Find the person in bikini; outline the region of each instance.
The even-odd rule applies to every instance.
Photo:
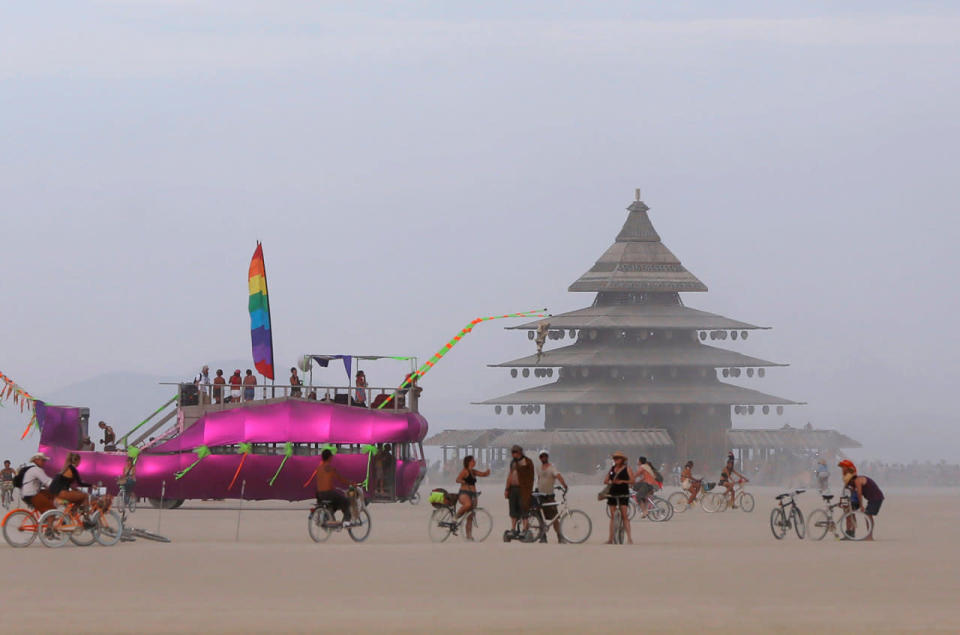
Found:
[[[89,498],[86,493],[73,489],[74,485],[78,487],[90,487],[89,483],[84,483],[78,469],[81,459],[79,454],[70,452],[67,456],[66,463],[62,471],[53,478],[49,487],[51,497],[55,500],[62,500],[76,505],[82,509],[86,508]]]
[[[486,477],[490,475],[490,468],[484,471],[476,470],[476,462],[472,454],[463,458],[463,468],[457,476],[456,481],[460,486],[458,494],[460,507],[456,515],[457,520],[476,507],[478,494],[476,486],[478,477]],[[466,538],[469,542],[473,540],[472,534],[473,518],[468,518],[466,525]]]
[[[735,487],[734,476],[739,477],[741,482],[747,482],[747,479],[743,475],[736,471],[734,467],[735,463],[735,457],[731,451],[728,455],[726,464],[721,473],[719,484],[724,486],[730,499],[730,504],[731,508],[736,509],[735,500]]]
[[[332,503],[334,512],[338,510],[342,512],[342,523],[350,522],[350,504],[343,492],[336,488],[335,483],[347,486],[353,485],[350,481],[344,479],[332,464],[333,452],[329,449],[324,449],[321,454],[322,461],[316,472],[316,499],[318,504],[326,502]]]
[[[695,477],[693,474],[694,461],[688,460],[684,466],[680,474],[681,484],[681,488],[688,493],[688,505],[693,505],[699,493],[702,483],[702,479]]]

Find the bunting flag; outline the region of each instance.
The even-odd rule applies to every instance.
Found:
[[[476,318],[469,323],[418,369],[406,377],[396,392],[392,394],[379,405],[377,409],[382,409],[390,403],[399,392],[407,388],[431,369],[466,335],[471,332],[475,326],[481,323],[497,319],[514,318],[549,317],[549,313],[545,309]]]
[[[257,371],[267,379],[274,380],[274,367],[271,324],[267,282],[262,247],[259,240],[250,264],[248,277],[249,289],[249,301],[248,305],[251,322],[251,336],[253,360]]]
[[[21,413],[25,408],[33,410],[35,398],[22,388],[8,376],[0,372],[0,402],[12,398],[14,404],[19,405]]]
[[[211,450],[205,445],[201,445],[192,451],[199,457],[195,461],[183,470],[175,474],[175,480],[181,479],[201,461],[211,454]]]
[[[293,442],[286,442],[284,448],[284,457],[281,462],[281,463],[276,472],[270,480],[268,484],[269,486],[273,486],[273,485],[280,473],[288,459],[294,454]]]
[[[235,473],[228,487],[228,491],[232,489],[239,475],[247,456],[253,452],[253,448],[251,443],[244,443],[242,442],[238,444],[238,452],[242,454],[241,460]]]

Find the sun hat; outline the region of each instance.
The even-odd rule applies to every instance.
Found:
[[[37,459],[49,460],[51,458],[45,454],[41,452],[38,452],[31,456],[30,460],[31,462]]]
[[[845,460],[840,461],[837,465],[842,468],[846,468],[854,472],[857,471],[855,466],[853,462],[847,459],[843,459]]]
[[[624,452],[617,450],[619,451],[612,452],[614,453],[610,456],[613,458],[621,458],[625,460],[627,460],[627,456]]]

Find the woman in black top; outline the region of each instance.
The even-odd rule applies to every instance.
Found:
[[[463,468],[455,481],[461,486],[458,495],[460,504],[460,508],[456,515],[458,519],[475,507],[477,502],[477,488],[476,490],[477,477],[485,477],[490,475],[490,470],[480,471],[475,469],[476,463],[473,455],[467,455],[463,461]],[[466,540],[472,540],[472,518],[467,520],[466,529]]]
[[[632,535],[628,516],[629,488],[635,477],[633,472],[627,464],[627,457],[623,452],[617,451],[612,456],[614,463],[603,483],[610,486],[607,501],[608,506],[612,508],[610,515],[609,538],[606,544],[614,544],[614,518],[618,512],[621,516],[629,544],[632,544]]]
[[[89,487],[88,483],[83,482],[77,467],[81,461],[80,455],[76,453],[68,453],[64,469],[52,479],[49,489],[52,498],[62,500],[85,507],[88,501],[87,494],[72,489],[73,485]]]

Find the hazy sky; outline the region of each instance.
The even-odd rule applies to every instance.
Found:
[[[249,357],[246,270],[257,239],[264,241],[279,368],[306,352],[413,353],[425,359],[473,316],[546,306],[556,313],[588,305],[593,296],[565,290],[613,241],[638,186],[667,245],[711,290],[684,297],[694,307],[775,328],[728,347],[792,365],[743,384],[808,403],[784,417],[737,418],[736,425],[756,427],[806,423],[840,429],[865,442],[865,456],[960,459],[954,391],[959,380],[957,178],[960,141],[960,12],[949,2],[770,3],[508,2],[465,3],[167,2],[6,3],[0,23],[0,369],[41,397],[72,382],[115,370],[191,376],[203,361]],[[518,388],[521,383],[486,365],[530,353],[532,344],[500,323],[480,327],[425,379],[425,410],[433,427],[539,425],[542,418],[500,417],[470,403]],[[9,407],[0,410],[0,449],[13,451],[25,421]],[[368,372],[372,384],[392,384],[403,376],[398,368]]]

